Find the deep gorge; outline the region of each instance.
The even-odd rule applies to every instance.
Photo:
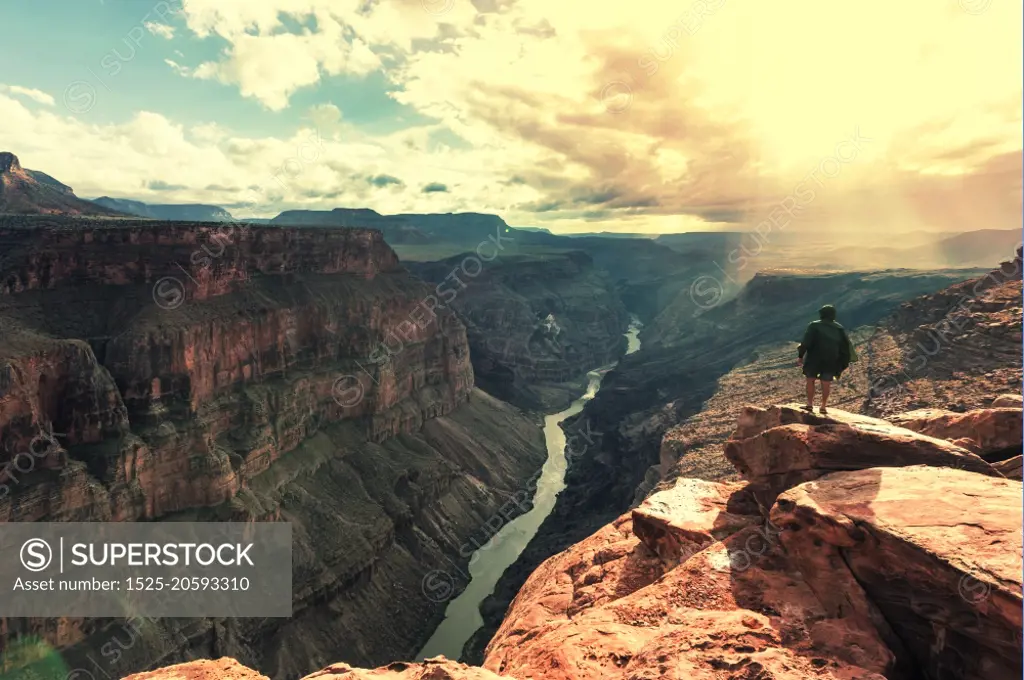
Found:
[[[444,609],[422,591],[426,575],[465,560],[458,551],[544,461],[543,435],[531,417],[475,388],[464,327],[449,310],[422,327],[408,324],[429,287],[405,271],[378,232],[340,229],[261,228],[239,233],[206,268],[181,270],[214,230],[210,225],[144,222],[83,227],[58,218],[38,218],[0,229],[4,255],[0,263],[0,452],[22,452],[42,430],[60,433],[59,442],[28,474],[5,480],[0,512],[3,521],[121,521],[152,520],[291,521],[294,529],[294,616],[287,620],[149,620],[135,623],[129,644],[110,645],[125,623],[105,620],[5,620],[0,623],[4,643],[31,638],[59,653],[68,668],[82,667],[116,676],[200,656],[231,655],[277,678],[298,677],[338,658],[370,666],[413,655]],[[169,276],[182,285],[179,305],[161,299],[153,284]],[[370,358],[398,332],[403,348],[375,364]]]

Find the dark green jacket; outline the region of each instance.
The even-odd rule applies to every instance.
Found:
[[[804,359],[804,366],[809,372],[820,373],[829,373],[838,376],[849,366],[851,358],[850,351],[850,343],[845,330],[838,322],[833,321],[817,320],[809,324],[804,334],[803,340],[798,349],[798,355]]]

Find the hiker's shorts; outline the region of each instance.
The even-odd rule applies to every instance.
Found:
[[[817,372],[817,373],[805,366],[803,369],[803,374],[808,378],[815,379],[819,379],[824,382],[830,382],[834,380],[834,374],[830,372]]]

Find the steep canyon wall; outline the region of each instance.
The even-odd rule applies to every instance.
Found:
[[[276,677],[296,677],[335,659],[373,665],[411,654],[443,613],[444,602],[421,585],[435,571],[449,579],[452,588],[469,555],[464,543],[540,468],[545,456],[541,430],[513,408],[475,390],[465,328],[449,310],[424,315],[420,305],[430,289],[402,268],[393,252],[376,231],[322,228],[250,228],[179,223],[17,218],[0,226],[0,521],[128,521],[180,519],[293,522],[295,615],[290,620],[156,620],[137,626],[126,649],[123,622],[88,620],[11,620],[0,622],[5,641],[36,635],[62,654],[72,669],[88,651],[113,676],[209,653],[230,654]]]

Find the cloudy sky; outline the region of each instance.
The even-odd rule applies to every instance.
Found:
[[[24,166],[50,173],[89,199],[102,195],[164,203],[201,202],[222,205],[238,216],[271,216],[290,208],[370,207],[381,212],[498,212],[512,225],[544,226],[555,231],[675,231],[750,228],[795,195],[800,197],[798,228],[892,231],[1015,228],[1020,224],[1022,124],[1022,3],[1018,0],[634,0],[13,0],[0,0],[6,57],[0,64],[0,149],[18,154]]]

